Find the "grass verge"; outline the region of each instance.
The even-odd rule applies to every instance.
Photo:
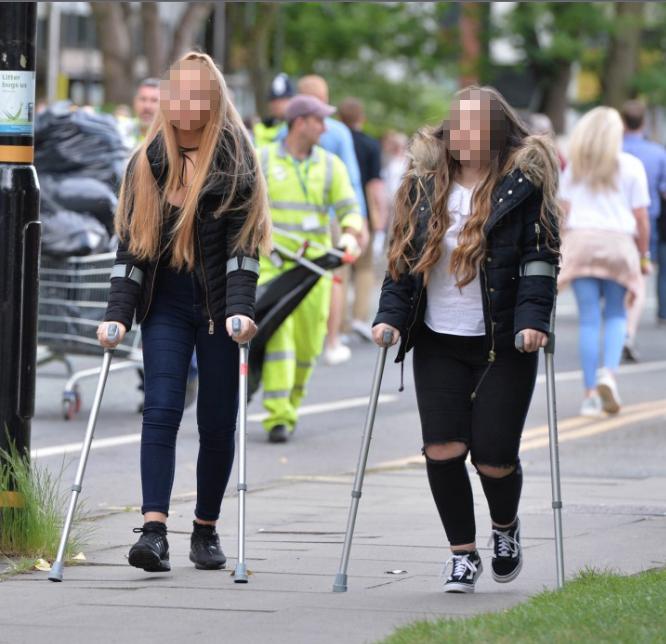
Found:
[[[631,576],[626,576],[585,570],[560,591],[546,591],[509,610],[465,619],[445,619],[432,622],[418,622],[398,630],[380,644],[423,644],[491,642],[495,644],[542,643],[605,642],[634,644],[666,642],[666,569],[658,569]]]
[[[23,502],[21,507],[0,507],[0,555],[12,562],[8,570],[4,571],[3,576],[13,573],[23,572],[28,568],[27,563],[42,559],[52,562],[55,557],[69,494],[63,494],[60,490],[62,471],[56,476],[29,460],[27,456],[18,453],[13,444],[8,451],[0,450],[0,490],[13,490],[21,495]],[[84,513],[77,510],[66,554],[67,559],[80,550],[90,529],[87,523],[84,531],[79,523]]]

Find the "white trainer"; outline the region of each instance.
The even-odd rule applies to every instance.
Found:
[[[599,417],[603,415],[602,401],[598,394],[593,394],[593,395],[584,399],[580,409],[580,415],[587,417]]]
[[[352,353],[350,348],[342,343],[338,343],[335,347],[329,348],[331,347],[326,348],[323,354],[323,359],[324,363],[330,366],[334,366],[346,362],[350,360]]]
[[[608,368],[603,368],[598,370],[597,381],[597,391],[601,399],[602,410],[610,414],[617,414],[620,410],[622,404],[620,398],[615,378]]]

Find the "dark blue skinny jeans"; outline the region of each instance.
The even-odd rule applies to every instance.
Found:
[[[176,271],[163,267],[158,270],[152,305],[148,316],[142,325],[143,354],[145,374],[145,396],[141,445],[142,513],[153,511],[168,514],[170,498],[174,479],[176,438],[183,412],[188,369],[194,348],[198,359],[199,384],[197,403],[197,420],[199,436],[199,451],[197,465],[197,498],[195,514],[198,519],[213,521],[218,519],[222,500],[232,468],[235,448],[235,432],[238,404],[238,346],[218,324],[213,335],[209,334],[205,298],[194,273]]]

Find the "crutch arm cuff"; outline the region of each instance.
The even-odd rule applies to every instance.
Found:
[[[558,267],[554,264],[544,261],[536,260],[534,261],[526,262],[525,264],[521,265],[519,273],[520,277],[549,277],[553,279],[557,279]]]

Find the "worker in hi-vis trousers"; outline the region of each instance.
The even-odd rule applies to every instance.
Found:
[[[259,155],[262,169],[267,181],[275,243],[294,251],[298,250],[300,242],[278,234],[280,230],[328,247],[332,245],[330,229],[330,210],[334,211],[343,233],[339,244],[354,255],[360,253],[359,241],[362,230],[362,217],[346,168],[339,158],[316,145],[325,128],[324,119],[336,110],[313,96],[297,95],[291,99],[285,112],[289,132],[284,140],[260,148]],[[305,394],[305,388],[324,341],[330,302],[331,281],[323,277],[272,336],[266,346],[262,372],[263,402],[268,415],[264,423],[270,442],[281,443],[287,441],[296,424],[299,406]],[[260,284],[295,266],[291,261],[279,262],[273,257],[261,257]]]

